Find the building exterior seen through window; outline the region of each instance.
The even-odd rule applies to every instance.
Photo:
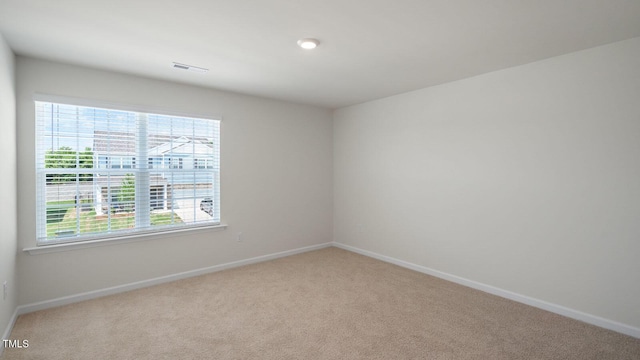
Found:
[[[39,245],[114,237],[135,233],[159,231],[165,229],[220,224],[219,188],[220,166],[220,120],[181,117],[44,102],[36,102],[37,142],[37,224]]]

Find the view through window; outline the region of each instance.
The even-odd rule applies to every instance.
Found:
[[[37,215],[38,245],[113,237],[136,233],[160,231],[168,229],[220,224],[219,191],[220,120],[183,117],[44,102],[36,102],[37,144]]]

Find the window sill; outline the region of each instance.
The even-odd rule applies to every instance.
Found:
[[[125,235],[120,237],[74,242],[46,245],[24,248],[23,251],[27,252],[31,255],[36,255],[59,252],[76,250],[95,247],[127,243],[150,240],[166,235],[188,232],[211,231],[217,231],[226,229],[228,225],[224,224],[218,224],[218,225],[194,227],[189,228],[165,230],[161,232],[157,232],[138,234]]]

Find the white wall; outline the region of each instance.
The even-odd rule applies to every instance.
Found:
[[[21,251],[18,256],[18,271],[20,284],[19,301],[21,305],[211,266],[224,263],[332,241],[332,117],[328,110],[126,75],[21,57],[17,57],[18,121],[18,229],[20,249],[35,245],[34,114],[33,93],[41,93],[155,107],[196,114],[214,114],[223,116],[221,148],[221,199],[222,219],[230,228],[222,231],[163,236],[153,240],[57,253],[30,255]],[[243,232],[243,242],[235,241],[237,232]],[[198,76],[187,71],[184,76]]]
[[[640,38],[638,38],[337,110],[334,114],[334,233],[335,241],[622,323],[640,329],[640,68]]]
[[[0,336],[4,335],[17,304],[17,291],[15,274],[16,264],[17,229],[16,202],[16,140],[15,136],[16,122],[15,93],[15,70],[14,55],[0,33],[0,153],[2,157],[2,173],[0,177],[0,198],[2,202],[0,210]],[[2,284],[5,280],[9,285],[7,298],[3,300]]]

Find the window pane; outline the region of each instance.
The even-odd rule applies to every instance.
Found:
[[[178,117],[48,103],[36,102],[38,158],[36,162],[38,175],[37,200],[38,244],[86,240],[166,227],[219,223],[219,122],[214,120]],[[141,162],[135,159],[148,159]]]

